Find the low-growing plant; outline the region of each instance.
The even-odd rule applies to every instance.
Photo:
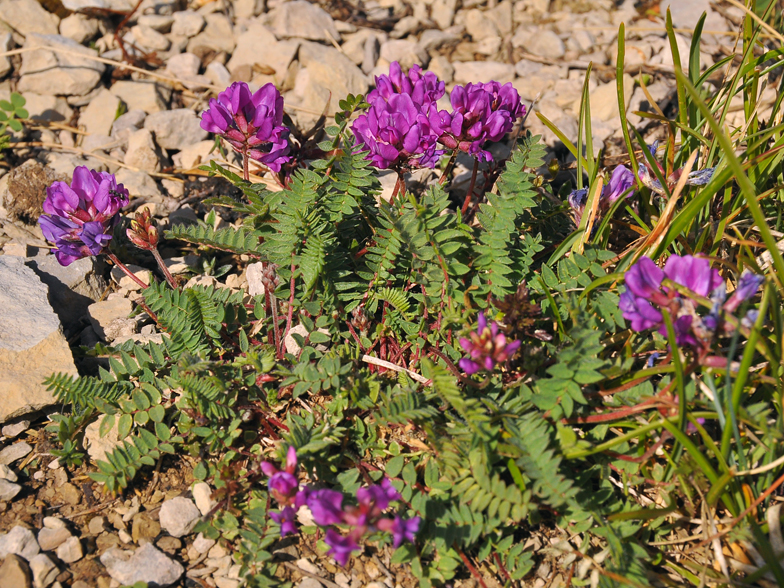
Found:
[[[243,178],[213,162],[204,169],[239,187],[244,198],[214,197],[204,204],[233,211],[241,225],[216,229],[213,221],[169,228],[162,237],[262,264],[263,293],[252,297],[212,285],[183,289],[157,254],[159,236],[148,214],[137,214],[126,233],[133,244],[154,254],[164,280],[145,283],[138,304],[164,332],[163,343],[99,345],[89,353],[107,361],[96,376],[51,376],[47,385],[72,411],[55,422],[64,463],[81,463],[80,434],[98,418],[102,434],[115,427],[122,442],[90,476],[119,494],[166,454],[185,453],[196,459],[195,478],[212,482],[219,504],[199,527],[205,534],[231,542],[250,586],[276,585],[274,546],[282,535],[326,531],[320,546],[343,565],[368,542],[396,547],[392,562],[408,564],[422,587],[472,575],[483,587],[488,576],[512,587],[529,573],[537,557],[525,544],[538,531],[556,526],[573,538],[557,548],[570,554],[572,585],[647,586],[656,583],[729,584],[784,580],[775,539],[780,517],[771,500],[782,484],[782,402],[784,398],[782,291],[782,202],[780,96],[763,122],[756,103],[760,77],[782,65],[783,50],[754,53],[760,29],[749,15],[742,62],[718,93],[707,93],[706,80],[719,66],[699,71],[700,21],[693,40],[687,77],[670,27],[679,101],[673,119],[659,112],[664,149],[648,145],[626,121],[622,80],[625,30],[619,33],[619,102],[629,161],[605,171],[593,153],[587,74],[576,146],[546,119],[576,160],[575,185],[558,188],[541,174],[546,152],[538,137],[522,130],[506,160],[486,148],[510,133],[525,111],[512,84],[471,84],[451,90],[452,111],[438,110],[444,86],[433,74],[394,65],[369,96],[347,96],[308,167],[290,167],[303,159],[282,121],[283,100],[271,84],[254,93],[238,82],[211,102],[202,124],[243,156]],[[60,182],[51,188],[41,225],[62,262],[103,253],[124,269],[110,248],[118,211],[129,195],[110,175],[79,169],[70,187]],[[728,105],[735,93],[742,94],[751,120],[728,136],[723,129]],[[448,190],[458,155],[473,165],[467,193]],[[419,192],[406,185],[411,169],[439,165],[440,173]],[[269,168],[282,189],[251,181],[251,165]],[[377,168],[389,169],[398,176],[391,196],[382,198]],[[757,568],[730,565],[722,547],[749,554]]]

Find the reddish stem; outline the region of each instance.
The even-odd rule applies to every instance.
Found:
[[[283,341],[282,347],[278,352],[281,359],[283,354],[283,347],[285,347],[285,337],[289,334],[291,327],[293,316],[293,310],[295,295],[295,264],[292,262],[291,266],[290,291],[289,307],[288,308],[286,329],[282,339]],[[275,329],[277,330],[279,326],[275,325]]]
[[[456,148],[452,153],[450,159],[439,180],[439,185],[443,185],[452,169],[454,166],[458,152]]]
[[[250,181],[249,174],[249,158],[247,150],[248,150],[247,145],[245,145],[242,150],[243,166],[243,176],[246,181]]]
[[[475,186],[476,179],[477,175],[479,162],[477,158],[474,158],[474,164],[471,179],[468,191],[465,200],[461,209],[462,214],[465,215],[471,202]]]
[[[150,250],[170,286],[175,290],[179,288],[178,284],[176,280],[165,265],[164,261],[160,255],[158,251],[157,247]]]
[[[468,558],[462,550],[455,549],[466,566],[474,577],[479,583],[482,588],[488,588],[483,578],[478,571],[472,564]]]
[[[147,289],[148,285],[141,280],[128,268],[111,252],[108,250],[106,250],[106,254],[112,261],[119,268],[138,285],[143,289]]]

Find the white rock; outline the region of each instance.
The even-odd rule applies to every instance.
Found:
[[[213,60],[206,68],[204,74],[211,83],[217,86],[224,87],[228,87],[231,82],[231,75],[226,66],[219,62]]]
[[[43,95],[32,92],[26,92],[24,96],[26,100],[25,108],[33,120],[43,120],[53,122],[59,122],[71,119],[73,112],[64,99],[59,97],[48,95]]]
[[[688,29],[693,29],[701,17],[703,13],[707,13],[703,29],[709,31],[725,31],[730,30],[727,23],[722,16],[712,9],[709,0],[678,0],[676,3],[671,0],[662,0],[660,7],[660,14],[665,15],[668,8],[670,10],[674,27]]]
[[[139,169],[145,172],[158,172],[161,168],[161,163],[152,134],[149,129],[144,128],[131,133],[128,137],[128,145],[124,159],[124,163]]]
[[[480,41],[488,37],[498,37],[500,33],[498,28],[493,21],[488,18],[483,11],[477,9],[467,10],[465,17],[465,22],[466,32],[471,36],[474,41]]]
[[[591,107],[591,114],[592,118],[604,121],[609,121],[613,120],[619,122],[619,109],[617,91],[617,86],[615,80],[598,86],[598,87],[590,93]],[[624,74],[623,78],[624,94],[624,102],[627,108],[630,102],[634,88],[634,82],[629,74]],[[579,112],[579,101],[572,110],[575,115]]]
[[[55,529],[43,527],[38,534],[38,541],[41,551],[51,551],[56,549],[68,539],[72,536],[70,532],[67,528],[57,528]]]
[[[119,297],[96,302],[88,307],[88,317],[93,328],[100,337],[109,340],[113,339],[113,335],[117,329],[118,322],[127,319],[133,309],[133,303],[128,299]]]
[[[21,486],[10,481],[6,479],[0,479],[0,501],[11,501],[21,490]]]
[[[94,88],[100,79],[105,69],[104,65],[89,58],[97,55],[96,51],[86,48],[75,41],[61,35],[44,35],[31,33],[26,36],[25,47],[50,47],[67,51],[68,53],[49,51],[45,49],[34,50],[23,54],[18,89],[21,93],[30,92],[49,94],[55,91],[60,95],[84,95]]]
[[[190,39],[187,45],[187,51],[193,53],[199,53],[204,48],[220,52],[230,53],[234,50],[235,44],[232,24],[230,20],[226,15],[219,13],[213,13],[205,15],[205,27],[203,31],[194,37]]]
[[[161,147],[167,149],[179,149],[184,145],[191,145],[206,138],[208,133],[200,127],[200,122],[193,110],[182,108],[167,111],[149,114],[145,120],[144,127],[154,133],[156,143]]]
[[[16,482],[18,479],[17,474],[10,468],[5,464],[0,464],[0,479],[6,480],[10,482]]]
[[[206,515],[217,503],[211,497],[212,491],[208,483],[200,482],[194,485],[191,491],[196,505],[199,511],[202,515]]]
[[[3,436],[10,438],[15,438],[16,437],[28,429],[30,425],[30,420],[21,420],[17,422],[4,425],[0,431]],[[2,477],[2,468],[0,468],[0,477]]]
[[[175,537],[181,537],[189,534],[198,521],[200,516],[199,511],[193,501],[184,497],[176,497],[163,503],[159,513],[159,519],[161,526],[166,532]]]
[[[144,48],[157,51],[167,51],[171,45],[171,41],[161,33],[148,26],[142,25],[138,25],[131,28],[130,31],[134,38],[137,44]]]
[[[79,538],[75,537],[70,537],[56,549],[56,554],[59,559],[66,563],[72,563],[77,561],[83,557],[83,550]]]
[[[195,55],[187,52],[173,56],[167,60],[166,67],[167,72],[179,79],[186,80],[194,77],[198,75],[201,64],[200,59]]]
[[[485,83],[494,80],[503,84],[514,79],[515,70],[514,65],[491,61],[476,61],[472,62],[454,62],[454,79],[456,83],[480,82]]]
[[[135,2],[132,3],[131,0],[63,0],[63,6],[67,9],[74,12],[86,9],[97,9],[112,10],[120,12],[128,11],[134,6]]]
[[[211,160],[220,158],[220,154],[217,149],[212,152],[214,145],[214,141],[201,141],[195,144],[184,147],[179,153],[174,155],[172,159],[176,166],[182,169],[190,169],[206,163]]]
[[[67,37],[81,44],[97,35],[98,31],[98,20],[90,18],[82,14],[74,13],[60,21],[59,27],[59,31],[62,36]]]
[[[46,35],[54,35],[58,34],[59,17],[47,11],[36,0],[0,0],[0,14],[5,22],[26,37],[31,33]]]
[[[380,48],[380,58],[389,63],[398,61],[405,71],[415,64],[426,65],[428,60],[428,55],[421,46],[411,40],[390,40],[382,44]]]
[[[79,124],[84,126],[87,133],[108,136],[111,131],[113,123],[115,119],[120,101],[118,97],[105,89],[101,89],[100,91],[81,112],[79,119]]]
[[[0,52],[6,52],[10,50],[13,44],[13,35],[9,32],[0,32]],[[11,62],[8,57],[0,57],[0,78],[4,77],[11,69]]]
[[[132,554],[116,548],[109,549],[100,556],[100,561],[106,568],[110,576],[121,584],[130,585],[140,582],[155,583],[161,586],[169,586],[178,580],[184,571],[182,565],[168,557],[149,542],[136,549]]]
[[[445,29],[452,25],[454,18],[457,4],[457,0],[433,0],[431,7],[431,18],[441,29]]]
[[[142,128],[146,115],[143,110],[137,109],[127,111],[113,121],[111,132],[111,137],[114,139],[127,140],[132,133]]]
[[[175,20],[173,16],[160,14],[142,14],[137,21],[139,25],[147,26],[161,33],[167,33],[171,30],[174,20]]]
[[[340,36],[330,15],[320,7],[304,0],[296,0],[285,3],[275,9],[273,20],[273,27],[278,38],[301,38],[316,41],[323,41],[327,42],[340,40]]]
[[[33,584],[34,588],[45,588],[54,582],[59,573],[59,570],[54,562],[45,554],[41,553],[30,559],[29,563],[33,578]]]
[[[58,517],[49,516],[43,518],[43,522],[44,528],[51,529],[67,529],[67,524],[62,518]]]
[[[39,553],[40,549],[33,532],[24,527],[18,526],[14,526],[9,533],[0,535],[0,558],[3,558],[10,554],[15,554],[29,561]]]
[[[167,109],[167,104],[171,96],[171,88],[170,88],[149,80],[138,81],[122,80],[114,83],[109,90],[121,99],[128,106],[129,110],[141,110],[149,114],[161,111]]]
[[[557,34],[550,30],[545,29],[538,32],[530,37],[525,47],[531,54],[550,59],[558,59],[564,56],[565,52],[565,46],[562,40]]]
[[[173,18],[174,20],[171,26],[171,33],[176,36],[186,37],[188,38],[193,37],[201,31],[205,24],[204,16],[192,10],[179,11],[174,13]]]
[[[202,533],[199,533],[193,543],[193,547],[201,554],[209,552],[211,548],[215,545],[215,541],[211,539],[205,538]]]
[[[286,76],[290,63],[294,60],[301,41],[294,40],[278,41],[273,33],[258,20],[252,22],[246,31],[237,37],[237,45],[231,57],[226,66],[229,72],[236,73],[242,66],[251,65],[266,66],[274,70],[273,77],[277,84],[282,83]]]

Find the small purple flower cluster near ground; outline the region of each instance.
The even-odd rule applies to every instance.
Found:
[[[639,168],[638,175],[643,184],[659,195],[664,195],[665,193],[661,183],[657,178],[653,167],[649,164],[647,160],[643,159],[642,164]],[[710,181],[714,174],[715,168],[707,168],[702,170],[697,170],[689,172],[686,182],[687,185],[705,185]],[[669,189],[672,190],[675,186],[684,172],[684,168],[679,168],[665,178]],[[664,168],[656,158],[659,142],[655,141],[648,148],[655,161],[657,167],[661,175],[664,177],[666,172]]]
[[[282,125],[283,113],[283,98],[273,83],[268,83],[253,94],[246,82],[235,82],[215,98],[210,100],[208,109],[202,113],[201,128],[224,138],[238,153],[264,164],[274,172],[279,172],[282,166],[289,161],[289,129]]]
[[[357,505],[343,505],[344,496],[341,492],[328,489],[300,488],[297,476],[297,456],[294,447],[289,446],[285,468],[281,470],[269,462],[262,462],[261,469],[269,478],[268,486],[270,495],[281,509],[277,512],[271,512],[270,517],[280,526],[281,536],[297,533],[297,511],[304,506],[310,510],[313,520],[317,525],[326,529],[324,540],[330,548],[328,552],[340,565],[345,566],[352,552],[360,550],[359,542],[364,535],[378,531],[392,533],[393,544],[396,548],[404,541],[413,542],[421,521],[419,517],[405,519],[396,513],[393,517],[383,515],[392,502],[400,502],[401,496],[386,477],[377,485],[372,485],[358,490],[356,496]],[[342,534],[337,527],[348,527],[348,533]]]
[[[708,258],[687,255],[683,256],[671,255],[662,270],[649,258],[644,256],[625,273],[626,291],[620,295],[620,308],[625,319],[630,322],[633,331],[640,332],[650,329],[658,329],[661,334],[666,336],[667,332],[662,310],[666,309],[672,317],[677,344],[705,350],[720,328],[728,331],[732,328],[722,320],[722,313],[733,313],[741,304],[754,296],[765,278],[744,270],[733,293],[727,300],[725,285],[717,270],[711,268]],[[695,302],[674,289],[663,286],[664,278],[688,289],[696,295],[713,300],[713,306],[707,316],[701,316],[697,313]]]
[[[611,174],[609,182],[603,186],[598,205],[598,209],[601,214],[606,213],[610,208],[619,198],[625,194],[627,198],[631,198],[635,192],[633,188],[635,181],[633,172],[624,165],[618,165]],[[584,188],[577,190],[573,190],[568,196],[567,201],[572,211],[575,225],[579,226],[587,201],[588,189]]]
[[[512,358],[521,345],[520,341],[507,342],[505,335],[499,331],[498,324],[493,320],[489,326],[483,312],[480,312],[478,319],[478,326],[476,331],[470,333],[468,338],[460,338],[459,343],[469,356],[459,360],[459,367],[468,375],[473,375],[481,370],[492,371],[497,364],[501,364]]]
[[[112,232],[118,221],[120,209],[129,203],[129,194],[122,184],[118,184],[115,177],[110,173],[93,171],[84,166],[78,166],[74,171],[71,185],[61,181],[55,182],[47,188],[47,196],[43,204],[44,213],[38,220],[45,238],[55,244],[54,253],[60,264],[66,266],[79,259],[102,253],[112,238]]]
[[[445,84],[431,72],[423,72],[416,64],[404,75],[398,61],[390,65],[390,74],[376,77],[376,89],[368,95],[369,109],[357,118],[352,127],[359,146],[370,151],[367,157],[377,168],[401,171],[418,167],[434,167],[444,150],[438,148],[439,144],[447,149],[463,151],[483,160],[492,160],[492,156],[482,148],[487,141],[498,141],[511,131],[515,121],[525,115],[525,108],[511,82],[503,85],[497,82],[456,86],[450,94],[452,112],[438,109],[437,102],[445,93]]]

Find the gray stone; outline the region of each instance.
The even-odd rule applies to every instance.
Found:
[[[95,36],[98,32],[98,20],[90,18],[82,14],[75,13],[61,20],[59,26],[59,33],[63,36],[71,39],[80,44],[81,44]]]
[[[58,52],[43,49],[31,51],[23,54],[18,89],[21,93],[30,92],[45,94],[55,92],[60,95],[84,95],[95,87],[105,69],[104,65],[89,58],[97,55],[96,51],[85,47],[71,39],[60,35],[45,35],[30,33],[26,38],[25,47],[51,47]]]
[[[212,498],[212,490],[208,484],[203,482],[199,482],[194,485],[191,492],[195,503],[199,511],[203,516],[210,512],[217,503]]]
[[[100,556],[100,560],[112,578],[124,585],[130,585],[140,582],[154,583],[160,586],[168,586],[177,581],[184,572],[184,568],[177,562],[169,558],[150,543],[146,543],[137,549],[131,554],[115,547],[108,550]]]
[[[220,13],[213,13],[205,16],[206,25],[203,31],[194,37],[190,39],[187,45],[187,51],[195,54],[203,54],[204,49],[219,52],[231,53],[234,50],[235,44],[232,24],[228,17]]]
[[[109,135],[120,104],[120,99],[115,95],[105,89],[101,89],[100,91],[82,111],[79,118],[79,124],[84,126],[85,130],[88,134]]]
[[[320,7],[304,0],[295,0],[276,7],[272,21],[274,30],[279,38],[301,38],[316,41],[323,41],[327,42],[340,40],[340,36],[330,15]]]
[[[128,165],[136,168],[144,172],[158,172],[161,168],[161,160],[150,130],[145,128],[133,132],[129,136],[124,161]]]
[[[199,510],[191,499],[183,497],[176,497],[163,503],[159,513],[159,519],[161,527],[170,535],[176,537],[181,537],[189,534],[198,521],[200,516]]]
[[[619,116],[619,109],[617,87],[616,82],[613,81],[599,86],[590,93],[591,107],[591,115],[593,119],[604,121],[615,121],[620,123]],[[624,74],[623,78],[624,94],[624,102],[628,110],[634,87],[634,82],[632,78],[629,74]],[[573,114],[577,115],[579,111],[579,100],[573,108]]]
[[[58,34],[59,17],[45,10],[40,3],[33,0],[0,0],[0,18],[26,37],[32,33],[47,35],[54,35]]]
[[[18,478],[16,473],[10,468],[5,464],[0,464],[0,479],[6,480],[10,482],[16,482]]]
[[[42,383],[45,378],[58,370],[73,375],[77,373],[69,347],[60,329],[60,322],[47,301],[48,290],[31,269],[25,266],[21,257],[1,256],[0,261],[0,283],[4,285],[0,290],[0,389],[3,393],[0,397],[0,422],[38,410],[55,402],[54,397]]]
[[[295,59],[300,42],[296,40],[278,41],[271,31],[257,20],[251,23],[246,31],[238,36],[236,48],[226,66],[230,73],[236,74],[244,66],[252,66],[257,65],[269,67],[274,71],[273,76],[276,84],[281,84],[285,78],[290,64]]]
[[[40,549],[35,537],[31,530],[21,526],[14,526],[8,533],[0,535],[0,559],[11,554],[17,555],[29,561],[39,553]]]
[[[474,61],[472,62],[454,62],[454,81],[458,83],[485,83],[494,80],[503,84],[514,79],[515,70],[514,65],[491,61]]]
[[[59,317],[67,333],[74,333],[79,326],[88,306],[102,295],[107,285],[106,281],[103,277],[104,262],[98,257],[89,257],[80,259],[67,266],[62,266],[53,255],[30,259],[27,264],[37,275],[41,281],[49,287],[48,300],[55,312]]]
[[[203,28],[205,24],[205,20],[202,15],[192,10],[181,11],[175,12],[173,16],[173,23],[171,26],[171,31],[172,35],[189,38],[197,35]]]
[[[138,45],[144,48],[157,51],[167,51],[171,45],[171,41],[166,36],[150,27],[143,25],[133,26],[130,31]]]
[[[134,110],[130,110],[120,116],[114,120],[111,131],[111,137],[114,139],[127,140],[131,134],[142,127],[147,114],[139,108]]]
[[[99,460],[106,461],[106,454],[116,448],[120,443],[118,434],[117,423],[107,433],[104,437],[100,437],[100,425],[101,419],[92,423],[85,429],[84,446],[93,463],[95,463]],[[90,531],[97,535],[100,532]]]
[[[557,34],[550,30],[545,29],[537,32],[536,34],[532,34],[525,45],[525,49],[531,53],[538,56],[550,59],[558,59],[564,56],[565,52],[565,46],[563,42]]]
[[[426,65],[429,57],[422,47],[413,41],[405,40],[389,40],[381,45],[380,50],[380,58],[389,63],[398,61],[405,71],[415,64]]]
[[[0,479],[0,501],[11,501],[21,490],[21,486],[5,479]]]
[[[139,25],[147,26],[161,33],[168,33],[171,29],[175,20],[175,17],[170,15],[152,14],[144,14],[139,17],[137,21]]]
[[[3,426],[1,430],[3,436],[10,438],[16,437],[20,434],[28,429],[30,425],[30,420],[22,420],[17,422]],[[2,474],[2,468],[0,468],[0,477],[5,477]]]
[[[38,541],[41,551],[51,551],[56,549],[72,536],[70,532],[67,528],[57,528],[53,529],[44,527],[38,532]]]
[[[187,80],[198,75],[201,64],[200,60],[196,55],[186,52],[171,57],[167,60],[166,67],[167,72],[176,78],[183,80]]]
[[[5,52],[10,50],[13,44],[13,38],[11,32],[0,32],[0,52]],[[8,57],[0,57],[0,78],[4,77],[11,69],[11,62]]]
[[[215,159],[220,159],[220,154],[217,149],[213,150],[214,146],[214,141],[206,140],[185,147],[177,154],[172,157],[174,164],[181,169],[191,169]]]
[[[115,175],[117,179],[118,183],[122,183],[128,189],[132,196],[154,198],[160,198],[162,194],[155,181],[148,173],[141,171],[135,171],[127,169],[120,169]]]
[[[722,16],[715,12],[711,7],[709,0],[678,0],[676,3],[671,0],[662,0],[660,7],[660,14],[665,15],[668,7],[671,13],[674,28],[693,29],[701,17],[703,13],[707,13],[704,25],[704,30],[711,31],[725,31],[730,30],[727,23]]]
[[[43,95],[32,92],[26,92],[24,96],[26,100],[25,107],[29,114],[31,119],[36,120],[41,120],[53,122],[59,122],[69,120],[73,116],[73,111],[64,99],[59,97],[48,95]]]
[[[130,10],[136,4],[130,0],[63,0],[63,6],[67,9],[74,12],[86,9],[95,9],[112,10],[120,12],[124,12]]]
[[[23,559],[15,555],[8,555],[1,567],[0,565],[0,588],[32,588],[32,575],[28,563]]]
[[[5,447],[0,453],[0,464],[9,465],[23,458],[32,452],[32,446],[25,442],[20,442]]]
[[[154,133],[156,142],[161,147],[167,149],[179,149],[184,145],[190,145],[207,138],[208,133],[200,127],[200,120],[192,110],[185,108],[181,108],[148,115],[143,126]]]
[[[59,573],[59,570],[54,562],[45,554],[40,553],[28,561],[29,563],[33,578],[33,582],[34,588],[45,588],[54,582]]]
[[[128,317],[133,308],[133,304],[129,299],[118,297],[96,302],[88,307],[88,317],[93,328],[100,337],[108,341],[112,341],[128,327],[128,321],[136,322]]]
[[[141,110],[149,114],[165,110],[171,97],[171,88],[152,81],[137,81],[123,80],[114,83],[109,90],[117,96],[127,105],[129,110]]]
[[[75,537],[70,537],[57,548],[56,553],[58,558],[65,563],[74,563],[83,557],[83,550],[79,538]]]

